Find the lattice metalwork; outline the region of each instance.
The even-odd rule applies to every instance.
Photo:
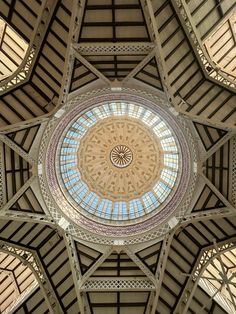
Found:
[[[236,84],[235,80],[234,80],[214,64],[210,59],[207,54],[207,53],[204,48],[201,41],[198,36],[196,28],[192,23],[192,21],[190,13],[185,2],[185,0],[174,0],[175,3],[178,9],[183,24],[186,28],[189,34],[189,38],[192,42],[192,46],[194,50],[196,50],[197,53],[201,62],[202,66],[205,70],[205,72],[209,75],[214,79],[224,85],[235,89],[236,88]]]
[[[45,0],[41,7],[41,11],[38,17],[36,25],[32,35],[32,39],[24,60],[18,70],[14,72],[11,76],[4,80],[0,84],[0,94],[6,93],[5,91],[15,87],[23,82],[30,74],[32,69],[32,65],[36,59],[42,42],[44,38],[43,34],[44,34],[50,21],[50,18],[53,12],[53,8],[57,3],[53,0]]]
[[[38,264],[34,257],[33,253],[27,250],[16,247],[11,246],[6,243],[2,241],[0,241],[0,250],[18,257],[22,259],[21,260],[27,264],[30,265],[37,275],[39,280],[43,282],[45,281],[45,279],[43,273],[42,273]]]
[[[35,275],[38,282],[43,289],[43,291],[45,294],[45,298],[53,312],[54,313],[58,313],[57,311],[59,310],[57,304],[58,303],[55,296],[53,291],[49,285],[48,281],[44,274],[40,265],[37,259],[31,251],[16,246],[12,246],[5,242],[1,241],[0,242],[0,251],[2,251],[6,253],[8,253],[17,257],[26,265],[31,268],[31,269]]]
[[[0,143],[0,208],[5,204],[6,200],[5,193],[5,187],[4,170],[4,165],[3,150],[3,146],[1,142]]]
[[[10,88],[15,86],[23,81],[27,78],[30,71],[32,62],[36,55],[36,51],[34,47],[30,48],[26,55],[24,60],[17,71],[14,72],[11,76],[0,82],[0,94],[4,93],[4,92]]]
[[[92,44],[86,43],[74,44],[73,46],[77,51],[83,55],[125,55],[136,55],[140,54],[143,55],[147,54],[153,49],[154,45],[153,43],[141,42],[137,43],[100,43]]]
[[[198,261],[191,274],[182,274],[185,276],[189,277],[189,278],[184,290],[183,296],[179,301],[176,307],[175,312],[176,313],[186,314],[190,305],[192,299],[194,295],[199,281],[203,275],[203,273],[208,265],[212,262],[214,258],[218,257],[223,253],[229,250],[234,247],[235,247],[236,243],[235,241],[231,241],[227,243],[216,243],[214,240],[214,245],[207,249],[202,251],[200,254]],[[205,306],[205,304],[202,309],[204,310]]]
[[[44,163],[44,156],[49,138],[53,131],[55,123],[61,116],[63,114],[69,110],[78,103],[82,103],[87,100],[96,96],[111,95],[111,90],[108,88],[93,90],[78,96],[66,103],[64,107],[57,112],[48,123],[46,130],[42,139],[39,155],[38,164],[41,165]],[[90,233],[84,229],[80,228],[73,224],[70,224],[67,228],[67,232],[76,237],[90,242],[94,242],[100,244],[113,245],[118,240],[108,237],[104,237]],[[157,229],[142,234],[142,236],[133,236],[122,238],[122,245],[128,245],[148,241],[156,238],[160,238],[170,230],[170,226],[167,223],[159,226]],[[54,201],[52,199],[43,175],[39,174],[39,179],[41,188],[45,201],[54,221],[58,223],[62,216]],[[144,97],[160,104],[165,107],[169,106],[165,99],[149,92],[148,91],[125,87],[120,94],[132,94]],[[190,181],[185,199],[181,202],[177,211],[182,211],[178,215],[178,219],[181,220],[188,208],[195,185],[197,176],[196,174],[192,174],[191,181]],[[183,132],[187,134],[188,144],[190,147],[192,160],[197,161],[197,154],[195,148],[196,147],[188,124],[182,116],[177,116],[177,119],[183,129]]]
[[[232,201],[235,207],[236,205],[236,136],[235,136],[232,141],[233,142],[232,149],[232,195],[231,193],[232,197]]]
[[[85,283],[81,288],[82,291],[131,291],[129,290],[136,291],[148,291],[155,290],[155,287],[149,280],[145,279],[128,279],[122,278],[124,279],[118,278],[120,279],[88,279]]]
[[[200,261],[194,273],[192,278],[195,280],[202,272],[205,268],[209,261],[213,259],[222,252],[222,253],[226,251],[231,249],[231,248],[235,247],[236,243],[236,241],[233,242],[225,243],[221,245],[217,245],[217,249],[214,247],[210,248],[209,250],[203,251]]]

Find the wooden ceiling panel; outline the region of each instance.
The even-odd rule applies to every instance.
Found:
[[[36,24],[37,17],[39,13],[41,3],[36,0],[31,1],[29,0],[20,0],[16,1],[12,0],[7,1],[1,0],[1,12],[0,14],[13,29],[14,29],[28,42],[30,41],[33,29]]]
[[[81,273],[84,274],[91,268],[96,261],[98,259],[99,259],[102,254],[102,253],[92,248],[75,241],[76,252],[78,257],[78,260],[80,265]]]
[[[210,32],[216,27],[220,20],[222,20],[229,12],[235,8],[235,1],[233,0],[224,1],[220,2],[213,0],[203,1],[205,0],[198,0],[196,1],[192,0],[187,2],[194,22],[200,34],[201,38],[205,38],[209,32]]]
[[[11,313],[16,314],[25,314],[29,313],[36,314],[40,314],[44,313],[45,314],[50,313],[46,302],[44,298],[40,288],[38,287],[33,290],[33,291],[21,305]]]
[[[121,3],[117,0],[104,2],[95,3],[92,1],[87,0],[85,6],[84,14],[79,42],[89,42],[93,41],[102,42],[106,42],[110,41],[113,42],[124,41],[128,42],[133,41],[149,41],[149,37],[140,2],[136,0]],[[96,32],[96,39],[93,37]]]
[[[136,254],[144,264],[148,266],[148,268],[153,272],[151,273],[155,274],[157,267],[161,250],[162,246],[162,242],[160,241],[159,243],[155,244],[144,249],[136,253]]]
[[[199,211],[211,210],[213,209],[225,207],[225,206],[223,203],[208,186],[205,185],[198,199],[193,208],[192,212]]]
[[[22,187],[31,176],[32,174],[30,171],[30,167],[31,167],[28,162],[23,159],[23,158],[10,148],[7,145],[3,144],[3,149],[4,167],[6,190],[5,189],[6,197],[6,201],[9,201],[12,196]]]
[[[206,168],[205,173],[206,175],[209,179],[226,198],[230,197],[229,196],[230,186],[229,188],[230,182],[230,152],[231,148],[230,141],[229,141],[218,149],[211,157],[207,159],[206,164]]]
[[[7,137],[8,137],[15,143],[21,147],[24,151],[28,153],[30,150],[37,135],[40,125],[34,125],[33,127],[29,127],[21,129],[21,130],[8,133],[6,133]]]

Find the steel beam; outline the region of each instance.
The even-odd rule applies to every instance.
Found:
[[[49,113],[38,117],[16,123],[13,124],[0,127],[0,134],[5,134],[7,133],[19,131],[26,128],[32,127],[36,125],[41,124],[44,122],[48,121],[49,117],[50,117],[51,113]]]
[[[111,86],[111,81],[98,70],[88,61],[76,50],[74,48],[74,56],[87,68],[103,81],[109,86]]]
[[[77,298],[77,302],[80,313],[80,314],[84,314],[85,313],[84,308],[84,303],[80,289],[78,283],[82,276],[81,271],[78,260],[73,238],[68,234],[64,233],[63,232],[63,237],[66,244],[67,252],[68,253],[70,266],[75,289]]]
[[[0,134],[0,140],[13,150],[20,156],[30,164],[32,165],[36,164],[36,160],[31,156],[27,153],[19,146],[8,137],[4,134]]]
[[[94,42],[95,43],[74,43],[72,47],[82,55],[85,56],[95,55],[98,56],[100,55],[105,56],[103,55],[111,56],[118,55],[116,56],[123,55],[146,55],[150,53],[154,47],[154,43],[144,42],[127,42],[105,43],[107,42],[102,43],[98,43]]]
[[[78,284],[79,286],[80,291],[87,280],[88,280],[95,271],[107,258],[113,251],[115,249],[111,246],[109,246],[105,252],[92,266],[81,278]]]
[[[131,79],[129,78],[133,78],[137,73],[141,71],[144,66],[155,56],[155,49],[153,49],[137,66],[122,80],[121,84],[128,82]]]
[[[212,148],[210,149],[204,154],[202,162],[206,161],[209,157],[210,157],[222,146],[229,141],[232,137],[236,135],[236,130],[231,130],[226,134],[214,144]]]
[[[164,275],[168,258],[169,253],[171,244],[176,230],[176,228],[174,228],[171,232],[166,235],[163,241],[162,247],[155,275],[156,279],[158,283],[153,300],[151,308],[151,314],[155,314],[156,312],[157,307],[161,289],[164,277]]]
[[[236,213],[236,209],[225,197],[215,186],[202,172],[200,173],[199,173],[208,187],[212,190],[215,194],[231,212]]]
[[[154,285],[155,286],[157,285],[155,277],[151,271],[148,268],[140,259],[133,251],[130,247],[126,246],[124,246],[123,250],[133,261],[142,271],[147,277]]]
[[[32,71],[34,67],[33,66],[37,59],[37,56],[39,52],[45,35],[54,12],[56,6],[58,1],[52,0],[43,0],[40,9],[34,29],[32,33],[31,40],[27,52],[23,61],[18,69],[10,76],[4,80],[0,84],[0,95],[22,84],[25,80],[29,78]]]
[[[71,79],[74,63],[74,52],[72,47],[74,42],[78,40],[79,35],[83,19],[83,15],[85,6],[85,0],[73,0],[73,6],[71,18],[70,23],[68,38],[67,47],[64,66],[63,72],[63,76],[61,85],[61,89],[59,94],[58,105],[59,106],[63,105],[68,99],[69,90]]]
[[[21,196],[31,185],[36,178],[35,176],[31,176],[26,182],[14,195],[0,210],[0,215],[4,215],[6,211],[8,211],[16,202]]]
[[[41,289],[46,302],[48,307],[51,314],[62,314],[63,312],[59,305],[56,298],[55,294],[51,286],[48,281],[47,277],[43,270],[43,268],[38,259],[35,253],[28,249],[22,248],[16,245],[9,244],[4,241],[0,241],[0,251],[4,252],[4,253],[12,255],[21,260],[23,264],[30,268],[36,278]]]

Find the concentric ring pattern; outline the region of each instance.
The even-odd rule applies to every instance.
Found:
[[[59,168],[57,175],[62,191],[76,210],[92,218],[118,222],[130,221],[147,215],[152,212],[160,210],[177,188],[178,177],[181,160],[177,140],[170,126],[157,114],[143,106],[128,102],[116,101],[97,106],[81,114],[74,119],[62,134],[57,153]]]

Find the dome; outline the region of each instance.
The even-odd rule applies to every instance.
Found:
[[[58,122],[57,115],[46,153],[46,176],[50,192],[63,214],[74,223],[93,232],[104,233],[111,235],[121,236],[134,234],[152,229],[167,219],[178,207],[186,192],[190,175],[191,160],[188,145],[177,118],[163,107],[160,102],[154,102],[144,98],[132,95],[114,93],[109,95],[96,97],[80,103],[75,100],[65,106]],[[184,158],[182,152],[185,151]]]
[[[103,219],[110,223],[136,220],[160,209],[172,192],[176,189],[179,164],[179,150],[171,129],[158,114],[137,104],[117,101],[99,105],[83,113],[74,119],[62,135],[61,144],[58,149],[58,160],[59,166],[58,178],[61,183],[61,187],[65,195],[76,208],[92,218]]]

